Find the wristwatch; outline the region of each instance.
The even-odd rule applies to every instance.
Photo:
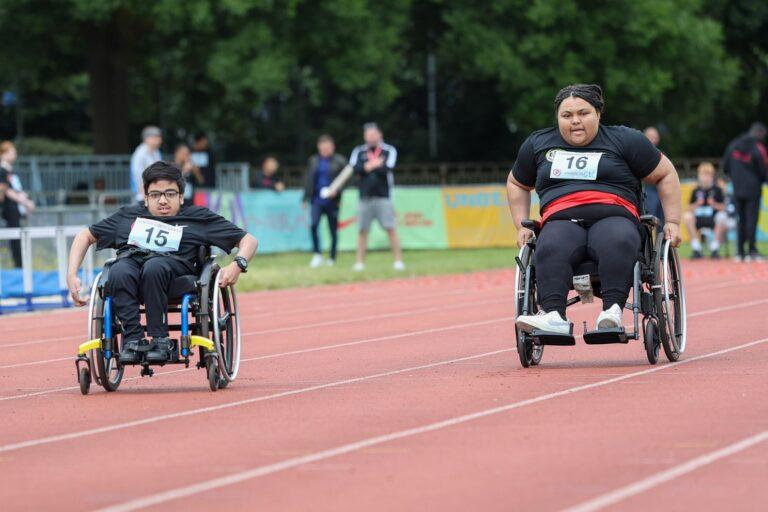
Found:
[[[234,259],[235,262],[242,272],[246,274],[248,266],[248,262],[245,257],[240,256],[236,256]]]

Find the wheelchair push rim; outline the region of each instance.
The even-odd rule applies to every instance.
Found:
[[[670,240],[664,240],[658,257],[657,274],[661,281],[658,285],[656,296],[657,314],[659,318],[659,326],[661,333],[662,345],[669,360],[676,361],[686,348],[687,334],[686,301],[682,275],[678,253],[671,245]]]
[[[107,359],[102,349],[91,350],[89,356],[94,375],[94,380],[108,391],[116,391],[120,385],[124,372],[124,367],[119,364],[117,357],[120,347],[120,335],[112,333],[112,352],[111,357]],[[91,290],[88,321],[88,327],[89,339],[103,338],[104,334],[103,322],[104,314],[104,300],[100,295],[98,287],[102,273],[99,273],[94,280]]]
[[[215,347],[218,355],[218,365],[221,376],[228,382],[233,382],[236,378],[239,370],[241,351],[241,334],[238,310],[238,302],[235,287],[230,285],[221,289],[220,285],[221,271],[216,274],[212,296],[212,323]],[[222,307],[224,311],[222,316]]]
[[[515,331],[518,353],[522,366],[526,368],[530,366],[539,364],[543,356],[544,345],[536,345],[527,334],[515,325]],[[525,292],[525,279],[518,264],[516,265],[515,278],[515,319],[522,314],[524,310]],[[526,245],[521,250],[518,256],[524,267],[528,267],[530,263],[531,253],[530,248]],[[535,314],[536,304],[533,296],[535,289],[529,294],[529,314]]]

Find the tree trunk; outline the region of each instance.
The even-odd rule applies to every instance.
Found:
[[[92,138],[94,153],[101,154],[126,153],[130,151],[130,135],[128,70],[127,63],[128,46],[120,26],[120,14],[115,12],[110,20],[98,26],[91,26],[85,30],[88,40],[87,60],[91,101]]]

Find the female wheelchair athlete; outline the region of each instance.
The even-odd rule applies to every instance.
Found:
[[[633,269],[632,300],[625,306],[633,312],[634,329],[629,333],[622,327],[618,328],[587,331],[585,322],[583,338],[587,344],[627,343],[640,338],[640,317],[642,313],[642,331],[647,358],[650,364],[657,364],[661,345],[669,361],[677,361],[686,348],[686,303],[679,257],[671,242],[657,235],[658,220],[653,215],[644,215],[640,217],[642,245]],[[516,258],[515,291],[516,316],[536,314],[538,310],[536,299],[536,271],[533,254],[536,249],[536,239],[541,227],[537,221],[523,220],[522,226],[533,231],[535,235],[523,247]],[[517,349],[522,366],[526,368],[540,363],[545,345],[575,346],[574,334],[566,335],[535,330],[530,333],[516,327]],[[581,302],[591,302],[592,296],[600,297],[600,280],[597,274],[597,263],[591,260],[585,260],[574,270],[574,282],[570,287],[579,293],[567,301],[566,307]]]
[[[234,285],[220,287],[220,267],[216,264],[207,247],[201,247],[198,255],[200,272],[198,276],[188,275],[176,278],[171,283],[168,295],[169,303],[168,313],[180,313],[180,323],[167,325],[171,332],[179,331],[179,340],[175,339],[170,361],[158,364],[182,364],[189,368],[190,358],[196,346],[199,352],[198,369],[205,368],[211,391],[225,387],[237,377],[240,361],[241,339],[237,297]],[[112,300],[106,291],[110,267],[117,260],[113,259],[106,262],[102,271],[95,279],[91,289],[88,322],[89,341],[80,345],[76,362],[79,385],[82,393],[88,394],[92,380],[108,391],[116,391],[121,383],[126,365],[120,362],[119,353],[122,342],[122,329],[119,321],[113,313]],[[132,365],[141,365],[141,376],[153,376],[153,364],[142,359]],[[144,350],[152,348],[149,344]]]

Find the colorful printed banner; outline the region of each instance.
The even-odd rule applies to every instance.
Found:
[[[398,233],[405,249],[422,249],[510,247],[515,245],[516,233],[507,205],[505,186],[500,185],[455,187],[399,187],[394,190],[393,199],[397,215]],[[255,191],[244,193],[196,193],[195,203],[206,206],[237,223],[259,239],[259,252],[311,251],[308,210],[302,208],[300,190],[289,190],[281,193],[269,191]],[[357,243],[357,213],[358,195],[356,189],[344,192],[340,211],[339,250],[355,250]],[[369,248],[376,249],[390,246],[386,234],[375,221],[369,235]],[[768,187],[765,188],[758,238],[762,241],[768,241]],[[684,183],[682,188],[683,206],[687,205],[694,183]],[[320,227],[321,242],[326,250],[329,236],[324,219]],[[532,212],[538,212],[538,201],[534,193]]]

